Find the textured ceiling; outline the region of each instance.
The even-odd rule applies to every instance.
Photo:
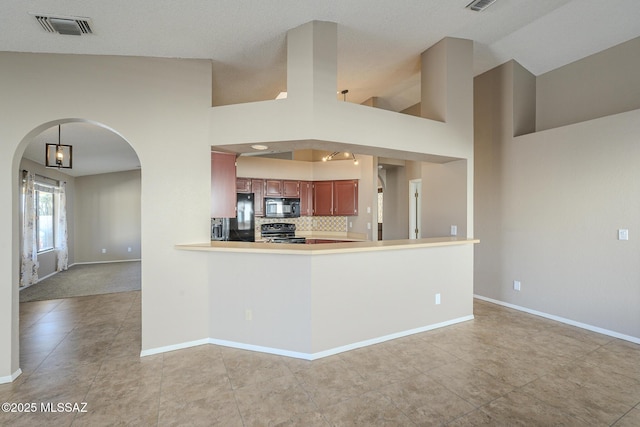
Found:
[[[385,108],[398,111],[419,102],[419,54],[443,38],[449,36],[474,40],[474,74],[479,74],[511,59],[516,60],[536,76],[640,35],[640,9],[638,0],[498,0],[483,12],[477,13],[465,8],[470,0],[202,0],[82,0],[38,0],[24,1],[0,0],[0,51],[8,51],[145,56],[210,59],[213,65],[214,105],[272,99],[286,88],[286,31],[313,20],[333,21],[338,24],[338,89],[349,89],[348,101],[358,103],[377,95]],[[46,33],[32,16],[37,13],[88,17],[92,20],[94,35],[72,36]]]

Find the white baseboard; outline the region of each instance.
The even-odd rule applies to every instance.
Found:
[[[142,350],[140,356],[143,357],[163,353],[183,349],[197,346],[210,343],[210,339],[207,338],[198,340],[182,343],[145,350]]]
[[[141,351],[141,357],[207,344],[211,344],[240,349],[278,355],[312,361],[344,352],[415,334],[471,320],[473,320],[473,315],[466,316],[439,323],[387,335],[334,348],[315,353],[306,353],[249,344],[225,340],[210,338],[150,349]]]
[[[77,265],[101,264],[112,263],[132,262],[141,261],[141,259],[127,259],[123,260],[119,260],[101,261],[81,262],[77,262],[70,265],[68,266],[71,267]]]
[[[640,338],[623,334],[591,325],[575,321],[558,316],[534,310],[524,307],[486,297],[480,295],[474,294],[474,298],[492,303],[524,312],[577,327],[594,332],[632,342],[640,345]]]
[[[0,384],[9,383],[14,381],[18,376],[22,374],[22,372],[20,368],[12,374],[8,376],[6,376],[0,377]]]

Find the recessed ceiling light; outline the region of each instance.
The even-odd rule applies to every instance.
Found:
[[[256,150],[267,150],[269,148],[268,146],[259,144],[254,144],[256,145],[251,145],[251,149],[252,148]]]

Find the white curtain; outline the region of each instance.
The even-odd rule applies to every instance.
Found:
[[[21,263],[20,286],[32,285],[38,281],[38,265],[37,255],[36,222],[35,195],[35,173],[27,172],[25,177],[23,189],[24,198],[23,227],[23,239]]]
[[[57,260],[56,271],[68,270],[68,240],[67,225],[66,202],[66,182],[60,182],[59,186],[56,190],[56,218],[55,249]]]

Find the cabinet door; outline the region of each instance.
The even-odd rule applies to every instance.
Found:
[[[236,178],[236,192],[241,193],[250,193],[252,192],[251,183],[251,179],[249,178]]]
[[[300,196],[301,216],[313,216],[313,193],[312,189],[313,183],[308,181],[300,181]]]
[[[251,189],[254,195],[254,210],[255,216],[264,216],[264,179],[251,179]]]
[[[231,153],[225,153],[211,152],[211,217],[218,218],[234,218],[236,215],[236,175],[235,154]]]
[[[299,198],[300,196],[299,185],[299,181],[297,181],[283,180],[282,188],[283,190],[283,197]]]
[[[283,195],[282,180],[265,179],[265,197],[282,197]]]
[[[328,216],[333,215],[333,181],[317,181],[313,183],[313,215],[318,216]]]
[[[334,209],[333,214],[340,216],[353,216],[358,214],[358,180],[341,180],[339,181],[334,181]]]

